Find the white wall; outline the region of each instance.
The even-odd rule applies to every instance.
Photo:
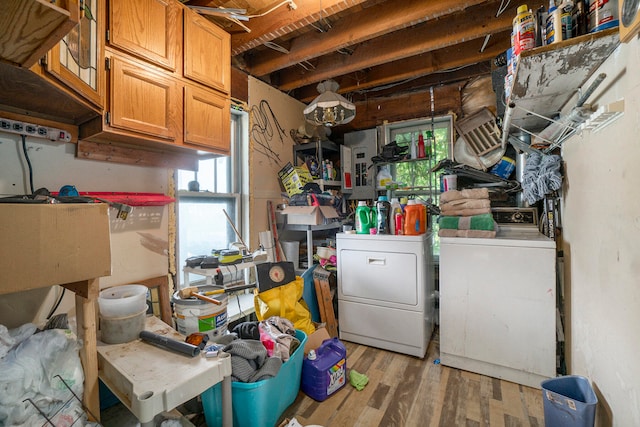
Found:
[[[583,375],[592,381],[600,402],[597,411],[597,426],[636,426],[640,425],[640,286],[640,141],[640,43],[636,37],[630,44],[622,44],[595,74],[605,72],[607,76],[604,82],[587,102],[602,105],[624,98],[625,115],[599,132],[574,137],[564,144],[563,154],[566,170],[563,206],[563,247],[567,262],[566,284],[568,348],[569,373]]]
[[[279,203],[282,198],[278,177],[278,172],[288,162],[292,162],[294,142],[290,135],[292,129],[297,130],[304,122],[303,110],[306,105],[297,100],[253,77],[249,77],[249,105],[251,113],[249,134],[250,138],[250,155],[249,159],[250,173],[250,195],[249,206],[251,233],[249,246],[253,249],[259,246],[258,232],[269,230],[267,211],[267,201],[271,200],[274,204]],[[269,109],[264,103],[261,107],[261,100],[267,100]],[[282,129],[278,131],[278,124]]]
[[[166,194],[169,174],[167,169],[132,166],[80,159],[75,158],[75,144],[52,143],[45,140],[27,138],[27,149],[33,168],[34,189],[45,187],[51,191],[58,191],[63,185],[72,184],[81,192],[149,192]],[[160,207],[136,207],[125,221],[116,219],[116,209],[110,208],[112,275],[99,280],[101,287],[127,283],[168,274],[168,207]],[[53,287],[51,292],[45,289],[4,296],[0,296],[0,324],[11,327],[46,316],[54,303],[57,289]],[[30,194],[27,168],[22,151],[22,144],[19,135],[0,133],[0,196]],[[70,301],[66,298],[62,308],[68,308]]]

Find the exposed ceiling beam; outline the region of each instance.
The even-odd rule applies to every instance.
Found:
[[[381,87],[374,91],[351,92],[351,100],[355,103],[369,99],[376,99],[424,90],[434,86],[448,85],[461,82],[465,83],[470,79],[480,76],[491,74],[491,61],[485,61],[480,63],[474,64],[453,70],[430,74],[403,82],[392,84],[387,87]],[[310,93],[308,99],[313,99]],[[304,88],[311,89],[311,85]],[[299,96],[301,92],[296,92]]]
[[[462,11],[472,6],[486,2],[486,0],[406,0],[402,2],[385,2],[366,9],[359,13],[351,15],[348,19],[338,20],[330,31],[324,33],[314,32],[309,32],[293,40],[288,48],[289,52],[285,57],[282,53],[268,50],[247,59],[249,73],[256,76],[264,76],[273,72],[332,52],[377,37],[458,11]],[[500,4],[495,1],[491,3]]]
[[[492,60],[498,55],[502,53],[510,46],[510,30],[492,36],[484,51],[478,52],[484,39],[476,39],[453,46],[433,51],[428,53],[373,67],[357,76],[345,75],[335,79],[339,84],[341,93],[359,92],[371,88],[413,79],[433,73],[452,70],[480,62]],[[317,92],[309,96],[303,96],[298,92],[296,98],[304,102],[308,102],[317,96]],[[304,87],[304,94],[311,93],[311,88]]]
[[[233,56],[238,55],[250,49],[308,26],[323,18],[328,18],[342,11],[361,4],[367,0],[323,0],[310,2],[295,2],[298,7],[294,10],[289,9],[286,13],[275,13],[257,18],[253,18],[246,25],[251,29],[251,33],[243,33],[233,34],[231,38],[231,51]]]
[[[406,31],[389,34],[361,45],[362,49],[356,48],[352,55],[344,55],[337,53],[324,56],[314,62],[314,69],[308,72],[299,67],[291,68],[280,72],[277,79],[280,89],[286,91],[325,80],[335,75],[343,75],[356,72],[386,63],[422,54],[472,40],[483,38],[489,34],[501,33],[512,28],[512,19],[510,14],[503,14],[498,18],[494,18],[495,10],[483,7],[473,9],[474,25],[470,26],[469,17],[464,14],[459,14],[452,19],[425,23]],[[370,53],[376,51],[376,56]]]
[[[384,98],[378,98],[355,103],[357,113],[353,121],[344,126],[340,126],[338,130],[342,133],[354,129],[360,129],[371,128],[381,124],[386,121],[391,122],[419,118],[431,117],[431,110],[429,89],[424,91]],[[462,110],[461,105],[461,83],[434,87],[434,116],[445,114],[450,111],[460,115]]]

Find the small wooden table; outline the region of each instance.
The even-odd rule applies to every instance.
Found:
[[[143,426],[152,426],[155,415],[172,409],[197,396],[222,381],[222,412],[223,426],[232,427],[231,380],[231,359],[227,353],[214,358],[205,358],[202,354],[192,357],[161,348],[137,339],[131,342],[120,344],[107,344],[97,341],[99,378],[137,418]],[[146,330],[181,341],[185,338],[172,328],[154,316],[146,318]]]

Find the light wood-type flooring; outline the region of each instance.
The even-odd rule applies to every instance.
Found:
[[[404,355],[348,342],[344,342],[347,349],[347,367],[369,376],[369,384],[360,392],[348,384],[323,402],[316,402],[300,391],[295,401],[282,415],[281,420],[295,418],[302,426],[317,425],[325,427],[432,427],[436,426],[447,427],[544,427],[543,403],[541,390],[469,372],[447,367],[433,362],[440,357],[437,329],[424,359]],[[140,426],[136,420],[121,404],[103,413],[103,426],[108,427]],[[187,417],[182,420],[182,426],[207,427],[201,404],[193,400],[189,406],[178,408]]]
[[[362,391],[358,391],[349,384],[323,402],[317,402],[300,392],[296,400],[285,412],[283,417],[295,418],[303,425],[318,425],[326,427],[358,426],[409,427],[451,426],[532,427],[544,427],[543,401],[541,390],[469,372],[447,367],[433,362],[440,357],[437,331],[424,359],[373,348],[344,341],[347,351],[347,367],[369,376],[369,383]]]

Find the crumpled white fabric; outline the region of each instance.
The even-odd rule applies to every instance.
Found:
[[[58,329],[47,330],[34,334],[35,325],[26,324],[17,329],[15,333],[9,332],[15,342],[8,352],[0,361],[0,427],[41,425],[46,421],[39,413],[34,404],[49,417],[55,415],[55,425],[59,427],[71,426],[79,417],[85,417],[81,402],[74,398],[62,381],[56,375],[60,376],[78,397],[82,398],[84,376],[78,351],[79,347],[78,340],[71,331]],[[25,337],[30,331],[31,335]]]
[[[15,346],[29,337],[34,334],[37,329],[36,325],[31,323],[26,323],[17,328],[9,330],[4,325],[0,325],[0,359],[4,358],[9,351]]]

